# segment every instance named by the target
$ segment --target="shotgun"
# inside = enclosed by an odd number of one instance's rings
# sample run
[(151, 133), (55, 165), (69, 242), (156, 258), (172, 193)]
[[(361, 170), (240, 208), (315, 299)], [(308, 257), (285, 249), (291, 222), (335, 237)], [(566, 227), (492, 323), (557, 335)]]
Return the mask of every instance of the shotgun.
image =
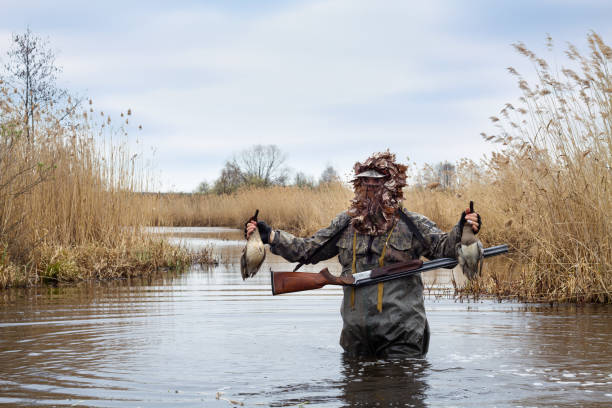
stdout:
[[(453, 269), (458, 263), (456, 258), (440, 258), (430, 261), (424, 262), (420, 260), (413, 260), (406, 262), (397, 263), (346, 276), (333, 276), (326, 267), (317, 273), (301, 272), (271, 272), (271, 283), (273, 295), (317, 289), (329, 284), (345, 286), (358, 287), (405, 277), (431, 270), (440, 268)], [(504, 244), (484, 249), (484, 258), (508, 253), (508, 246)]]

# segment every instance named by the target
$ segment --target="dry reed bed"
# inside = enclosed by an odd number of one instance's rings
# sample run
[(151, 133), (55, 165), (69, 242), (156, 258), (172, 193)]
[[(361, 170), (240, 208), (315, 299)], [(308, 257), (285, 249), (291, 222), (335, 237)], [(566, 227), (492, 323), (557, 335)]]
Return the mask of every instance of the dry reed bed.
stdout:
[(499, 117), (500, 130), (495, 140), (507, 146), (500, 154), (494, 155), (489, 165), (491, 185), (490, 204), (499, 211), (498, 217), (505, 227), (498, 232), (505, 240), (516, 240), (515, 248), (521, 257), (521, 267), (513, 285), (520, 285), (520, 294), (527, 299), (554, 299), (584, 302), (612, 302), (612, 168), (612, 78), (610, 70), (612, 51), (594, 32), (587, 37), (591, 54), (585, 58), (571, 45), (567, 52), (570, 66), (558, 71), (521, 44), (514, 47), (533, 62), (537, 76), (535, 83), (530, 83), (514, 70), (509, 69), (517, 77), (523, 96), (518, 107), (507, 104)]
[(315, 188), (279, 187), (243, 189), (232, 195), (194, 194), (178, 194), (144, 195), (138, 207), (148, 214), (156, 225), (193, 226), (193, 225), (243, 227), (245, 222), (253, 215), (256, 209), (260, 210), (259, 217), (276, 228), (287, 230), (297, 234), (308, 234), (328, 224), (332, 217), (347, 208), (352, 192), (339, 184), (330, 184)]
[(19, 108), (10, 98), (10, 89), (0, 87), (0, 287), (35, 285), (43, 281), (56, 282), (69, 282), (86, 279), (107, 279), (147, 273), (159, 268), (181, 268), (192, 260), (194, 255), (140, 234), (138, 226), (149, 223), (136, 204), (134, 191), (146, 189), (148, 180), (124, 144), (114, 142), (109, 135), (123, 134), (124, 129), (108, 130), (110, 120), (105, 118), (106, 129), (87, 119), (86, 115), (70, 115), (66, 125), (56, 117), (65, 115), (64, 111), (49, 111), (39, 114), (36, 133), (27, 138)]
[[(444, 219), (444, 210), (439, 210), (440, 202), (454, 203), (458, 195), (475, 199), (485, 222), (481, 237), (487, 243), (508, 242), (514, 250), (513, 265), (505, 271), (489, 270), (488, 274), (467, 288), (474, 293), (485, 292), (494, 294), (500, 298), (515, 297), (529, 301), (562, 301), (612, 303), (612, 80), (610, 68), (612, 49), (594, 32), (587, 36), (590, 52), (586, 58), (571, 45), (567, 52), (569, 65), (558, 70), (521, 44), (515, 44), (516, 50), (531, 61), (535, 69), (535, 79), (529, 82), (512, 68), (508, 70), (516, 77), (523, 94), (516, 106), (509, 103), (492, 120), (500, 128), (496, 135), (482, 135), (485, 139), (501, 144), (501, 151), (493, 155), (483, 169), (465, 161), (460, 169), (459, 180), (467, 180), (459, 187), (459, 194), (433, 195), (426, 193), (420, 200), (424, 212), (431, 211), (434, 219)], [(552, 38), (548, 45), (552, 50)]]

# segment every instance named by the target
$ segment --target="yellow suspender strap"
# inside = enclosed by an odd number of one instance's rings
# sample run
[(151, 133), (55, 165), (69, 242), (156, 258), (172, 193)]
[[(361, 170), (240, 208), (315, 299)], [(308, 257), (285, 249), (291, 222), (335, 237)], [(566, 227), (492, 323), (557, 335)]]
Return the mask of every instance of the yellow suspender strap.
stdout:
[(382, 312), (383, 293), (384, 287), (384, 283), (380, 282), (381, 283), (378, 283), (377, 305), (377, 309), (379, 313)]
[(394, 227), (392, 227), (386, 239), (385, 244), (382, 250), (381, 255), (379, 258), (379, 266), (384, 266), (384, 258), (385, 256), (388, 243), (389, 240), (393, 231)]
[[(355, 274), (356, 272), (356, 244), (357, 232), (355, 231), (354, 233), (352, 250), (353, 254), (352, 261), (352, 273)], [(354, 309), (355, 297), (355, 287), (352, 287), (351, 294), (350, 303), (351, 301), (351, 308)]]
[[(382, 312), (383, 295), (384, 287), (384, 283), (380, 282), (378, 285), (377, 308), (378, 312)], [(381, 250), (381, 255), (379, 259), (379, 266), (384, 266), (384, 259), (388, 242), (393, 231), (394, 227), (392, 227), (386, 239), (385, 244), (382, 251)]]
[[(382, 303), (383, 299), (384, 283), (380, 282), (382, 283), (378, 283), (377, 308), (378, 312), (382, 312)], [(382, 250), (381, 255), (379, 258), (379, 266), (384, 266), (384, 259), (386, 252), (387, 245), (393, 231), (394, 227), (393, 225), (385, 241), (385, 244)], [(355, 230), (353, 241), (352, 274), (356, 273), (356, 251), (357, 233)], [(355, 289), (353, 286), (351, 293), (351, 308), (354, 309), (355, 297)]]
[(352, 259), (352, 273), (355, 274), (356, 272), (356, 243), (357, 233), (355, 230), (354, 234), (352, 246), (352, 252), (353, 250)]

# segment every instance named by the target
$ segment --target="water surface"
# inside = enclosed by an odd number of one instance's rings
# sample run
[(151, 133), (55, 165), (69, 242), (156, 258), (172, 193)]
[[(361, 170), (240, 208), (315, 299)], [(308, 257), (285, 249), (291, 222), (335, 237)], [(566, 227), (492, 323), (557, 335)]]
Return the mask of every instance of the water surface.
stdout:
[[(338, 340), (341, 327), (340, 315), (341, 289), (332, 287), (298, 294), (271, 296), (268, 270), (291, 270), (292, 266), (268, 253), (266, 264), (254, 279), (242, 282), (237, 261), (242, 245), (240, 231), (223, 229), (174, 229), (160, 231), (189, 246), (215, 245), (215, 256), (223, 262), (212, 268), (194, 268), (183, 274), (160, 274), (149, 279), (84, 284), (74, 287), (5, 291), (0, 294), (0, 402), (2, 406), (34, 406), (157, 407), (306, 406), (341, 407), (359, 406), (532, 407), (612, 407), (612, 308), (603, 306), (563, 306), (555, 307), (488, 301), (458, 302), (449, 297), (451, 271), (424, 276), (433, 294), (425, 299), (432, 335), (429, 353), (425, 359), (393, 361), (344, 359)], [(339, 266), (334, 262), (303, 268), (312, 271), (327, 266), (338, 274)]]

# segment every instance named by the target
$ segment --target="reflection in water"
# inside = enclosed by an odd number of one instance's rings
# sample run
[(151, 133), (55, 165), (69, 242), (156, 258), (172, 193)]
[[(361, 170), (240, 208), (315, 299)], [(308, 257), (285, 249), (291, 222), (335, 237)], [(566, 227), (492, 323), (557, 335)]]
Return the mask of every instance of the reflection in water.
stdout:
[(429, 364), (426, 359), (384, 360), (361, 360), (343, 356), (341, 386), (343, 390), (342, 401), (345, 407), (371, 407), (375, 406), (394, 407), (423, 407), (428, 406), (425, 402), (427, 395), (427, 384), (425, 379)]
[[(291, 382), (265, 391), (266, 396), (274, 398), (267, 403), (273, 407), (306, 406), (372, 407), (426, 407), (427, 384), (425, 379), (430, 365), (425, 359), (412, 359), (380, 360), (353, 358), (342, 352), (339, 356), (339, 374), (336, 380), (311, 380), (305, 383), (295, 383)], [(247, 394), (243, 392), (242, 396), (254, 400), (261, 397), (260, 393)]]
[[(486, 406), (509, 407), (522, 406), (589, 407), (612, 406), (612, 306), (554, 307), (490, 302), (460, 303), (450, 299), (426, 298), (426, 307), (432, 334), (430, 350), (425, 360), (357, 360), (344, 358), (338, 340), (342, 324), (339, 313), (342, 291), (334, 287), (294, 294), (271, 297), (269, 269), (290, 271), (293, 267), (268, 253), (266, 263), (255, 278), (242, 282), (237, 262), (228, 262), (212, 268), (195, 268), (183, 274), (161, 274), (144, 279), (85, 284), (69, 287), (5, 291), (0, 293), (0, 406), (176, 407), (231, 407), (226, 400), (215, 398), (217, 393), (248, 406), (309, 406), (338, 407), (365, 406)], [(239, 237), (215, 248), (216, 254), (237, 260), (241, 250), (240, 232), (232, 232)], [(207, 238), (222, 241), (227, 237), (217, 230), (210, 233), (191, 231), (186, 241), (193, 245), (204, 245)], [(315, 272), (325, 266), (337, 268), (338, 262), (304, 267)], [(443, 274), (437, 276), (437, 285), (449, 284)]]

